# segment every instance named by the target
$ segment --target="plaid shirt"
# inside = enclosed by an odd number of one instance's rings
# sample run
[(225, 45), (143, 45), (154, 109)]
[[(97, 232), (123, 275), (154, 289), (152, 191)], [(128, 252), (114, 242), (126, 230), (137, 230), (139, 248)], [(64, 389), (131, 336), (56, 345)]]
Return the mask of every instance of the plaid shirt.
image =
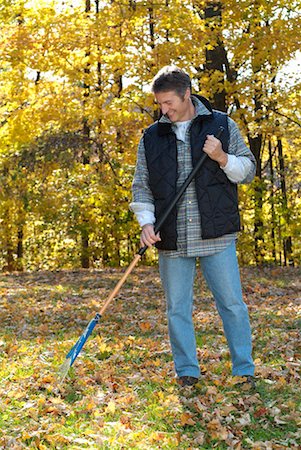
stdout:
[[(207, 239), (203, 240), (201, 236), (201, 222), (196, 193), (194, 179), (183, 195), (178, 204), (177, 229), (178, 236), (177, 243), (177, 250), (158, 250), (163, 254), (172, 257), (187, 257), (208, 256), (224, 250), (237, 237), (237, 233), (230, 234), (214, 239)], [(130, 206), (135, 213), (135, 203), (145, 204), (145, 209), (153, 210), (154, 200), (149, 185), (147, 164), (146, 164), (144, 143), (142, 138), (139, 143), (137, 164), (133, 184), (133, 202)], [(254, 163), (251, 170), (243, 181), (245, 183), (249, 182), (253, 179), (255, 172), (255, 161), (253, 155), (246, 146), (237, 126), (233, 120), (228, 117), (230, 139), (228, 153), (237, 156), (246, 156)], [(181, 186), (193, 168), (192, 166), (190, 142), (190, 125), (186, 130), (184, 141), (177, 139), (177, 150), (178, 172), (177, 189)], [(195, 117), (202, 114), (209, 114), (209, 112), (198, 98), (192, 97), (196, 112)], [(162, 116), (160, 122), (170, 122), (167, 116)], [(175, 131), (176, 124), (171, 125)]]

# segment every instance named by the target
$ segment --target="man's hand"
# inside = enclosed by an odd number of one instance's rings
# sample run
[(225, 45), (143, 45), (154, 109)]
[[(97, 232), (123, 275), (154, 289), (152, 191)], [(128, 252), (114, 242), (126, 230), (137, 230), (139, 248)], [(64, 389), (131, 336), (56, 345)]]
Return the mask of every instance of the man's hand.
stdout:
[(228, 161), (228, 154), (223, 151), (221, 141), (220, 141), (212, 135), (207, 135), (207, 138), (204, 145), (203, 150), (210, 158), (218, 163), (221, 167), (225, 167)]
[(159, 241), (161, 241), (159, 233), (155, 234), (154, 231), (154, 226), (151, 224), (147, 224), (142, 227), (142, 229), (140, 241), (141, 247), (144, 247), (146, 244), (149, 248), (150, 247), (154, 244)]

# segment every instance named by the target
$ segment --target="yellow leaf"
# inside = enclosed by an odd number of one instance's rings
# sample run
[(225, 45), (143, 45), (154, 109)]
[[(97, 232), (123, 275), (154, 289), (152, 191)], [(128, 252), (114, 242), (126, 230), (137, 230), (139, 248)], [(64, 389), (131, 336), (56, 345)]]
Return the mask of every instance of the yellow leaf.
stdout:
[(30, 434), (29, 433), (25, 431), (25, 432), (22, 433), (22, 440), (27, 440), (31, 438)]
[(282, 387), (286, 385), (287, 383), (286, 379), (282, 376), (280, 377), (279, 378), (277, 382), (277, 387)]
[(38, 411), (34, 408), (30, 408), (28, 411), (29, 416), (34, 419), (37, 420), (38, 420), (39, 415)]
[(157, 360), (156, 358), (153, 362), (153, 365), (156, 367), (160, 367), (162, 363), (158, 357)]
[(41, 450), (47, 450), (47, 447), (43, 444), (42, 443), (38, 443), (38, 449)]
[(109, 402), (106, 408), (105, 409), (105, 413), (108, 414), (114, 414), (116, 410), (116, 405), (114, 401), (109, 401)]
[(166, 436), (167, 435), (161, 432), (153, 432), (150, 437), (151, 442), (161, 442), (165, 440)]
[(37, 404), (38, 402), (38, 406), (42, 406), (45, 405), (46, 399), (43, 397), (41, 397), (39, 398)]
[(19, 399), (23, 397), (23, 392), (19, 390), (17, 391), (11, 391), (7, 393), (7, 396), (10, 398)]
[(90, 401), (86, 406), (86, 410), (90, 411), (90, 410), (94, 409), (95, 405), (96, 404), (92, 401)]
[(52, 383), (54, 380), (54, 376), (49, 374), (49, 375), (44, 376), (41, 380), (41, 383)]

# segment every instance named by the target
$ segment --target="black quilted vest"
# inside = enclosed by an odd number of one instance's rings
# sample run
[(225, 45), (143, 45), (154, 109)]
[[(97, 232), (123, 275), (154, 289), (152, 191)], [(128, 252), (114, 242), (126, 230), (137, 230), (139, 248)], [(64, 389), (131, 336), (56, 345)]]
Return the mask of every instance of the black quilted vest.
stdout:
[[(201, 230), (203, 239), (217, 238), (226, 234), (239, 231), (240, 223), (238, 207), (237, 188), (236, 184), (230, 182), (224, 172), (220, 169), (219, 164), (208, 157), (195, 178), (195, 184), (201, 220)], [(156, 122), (145, 130), (144, 137), (145, 152), (149, 176), (150, 188), (154, 197), (155, 205), (155, 217), (158, 218), (175, 195), (177, 190), (177, 145), (176, 136), (172, 130), (170, 123)], [(203, 153), (202, 149), (208, 133), (217, 135), (220, 125), (225, 129), (221, 137), (223, 150), (228, 153), (229, 135), (227, 118), (226, 114), (212, 109), (208, 100), (200, 96), (196, 96), (206, 107), (210, 111), (210, 115), (199, 116), (194, 119), (190, 129), (190, 140), (193, 166)], [(160, 231), (161, 241), (156, 244), (157, 248), (167, 250), (177, 250), (177, 208), (175, 207)]]

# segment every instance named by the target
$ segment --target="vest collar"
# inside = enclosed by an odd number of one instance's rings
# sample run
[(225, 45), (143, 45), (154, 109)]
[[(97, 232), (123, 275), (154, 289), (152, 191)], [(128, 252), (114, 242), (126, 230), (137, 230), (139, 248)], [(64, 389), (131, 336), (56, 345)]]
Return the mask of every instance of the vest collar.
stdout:
[[(212, 108), (210, 102), (204, 97), (196, 94), (192, 94), (192, 100), (196, 108), (196, 116), (191, 120), (196, 121), (201, 121), (206, 120), (212, 117), (213, 111), (212, 113)], [(158, 122), (158, 135), (163, 136), (168, 134), (173, 133), (172, 126), (172, 122), (165, 116), (161, 115), (161, 116)]]

